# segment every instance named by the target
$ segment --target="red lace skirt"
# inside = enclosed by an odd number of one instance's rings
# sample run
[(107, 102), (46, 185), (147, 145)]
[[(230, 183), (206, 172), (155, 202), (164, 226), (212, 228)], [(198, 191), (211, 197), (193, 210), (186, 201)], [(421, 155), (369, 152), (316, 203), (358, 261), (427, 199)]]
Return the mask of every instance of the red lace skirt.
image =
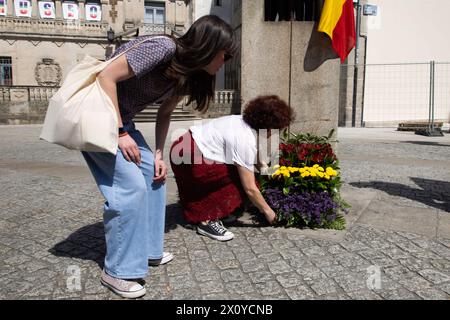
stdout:
[(185, 219), (191, 223), (197, 223), (201, 221), (218, 219), (229, 216), (231, 213), (241, 206), (245, 198), (245, 193), (240, 182), (237, 168), (233, 165), (229, 165), (215, 162), (211, 164), (212, 161), (204, 158), (193, 138), (190, 131), (189, 131), (172, 144), (170, 152), (170, 160), (178, 188), (179, 195)]

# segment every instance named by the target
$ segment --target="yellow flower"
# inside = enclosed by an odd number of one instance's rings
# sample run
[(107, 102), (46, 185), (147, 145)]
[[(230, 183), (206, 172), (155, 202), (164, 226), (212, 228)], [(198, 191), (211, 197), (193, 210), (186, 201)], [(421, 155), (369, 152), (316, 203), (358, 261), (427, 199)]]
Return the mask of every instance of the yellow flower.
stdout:
[(326, 169), (326, 173), (330, 176), (337, 176), (337, 171), (330, 167), (327, 167)]

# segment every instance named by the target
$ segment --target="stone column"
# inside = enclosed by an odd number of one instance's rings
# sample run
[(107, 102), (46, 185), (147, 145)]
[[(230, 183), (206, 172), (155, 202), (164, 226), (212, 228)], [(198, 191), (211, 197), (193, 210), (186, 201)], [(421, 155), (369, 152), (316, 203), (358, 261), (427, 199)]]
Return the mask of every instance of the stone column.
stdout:
[(328, 135), (331, 129), (337, 129), (339, 108), (339, 87), (340, 63), (331, 47), (329, 40), (326, 35), (317, 31), (317, 23), (304, 21), (306, 22), (292, 22), (291, 71), (291, 92), (290, 101), (296, 112), (296, 119), (291, 128), (291, 132), (308, 132), (317, 135)]
[(308, 132), (318, 135), (327, 135), (331, 129), (337, 129), (339, 97), (339, 60), (335, 58), (328, 40), (325, 35), (317, 31), (315, 22), (296, 22), (284, 21), (278, 22), (264, 21), (264, 0), (255, 0), (249, 1), (243, 0), (242, 5), (242, 74), (241, 89), (243, 104), (259, 95), (276, 94), (294, 108), (297, 117), (291, 128), (291, 132)]
[(62, 6), (62, 1), (55, 1), (55, 15), (56, 19), (61, 20), (63, 19)]
[(36, 0), (32, 0), (31, 2), (32, 14), (33, 15), (31, 15), (33, 19), (39, 19), (40, 17), (39, 12), (38, 1)]
[(9, 0), (11, 1), (7, 1), (7, 16), (9, 16), (14, 17), (15, 15), (14, 9), (13, 0)]
[(101, 1), (102, 15), (102, 23), (107, 23), (111, 24), (110, 21), (109, 16), (109, 12), (110, 8), (109, 4), (107, 0), (103, 0)]
[(86, 20), (85, 17), (85, 2), (87, 1), (83, 0), (78, 0), (79, 8), (79, 18), (80, 22), (84, 22)]
[(289, 62), (290, 40), (290, 22), (264, 22), (264, 0), (254, 0), (250, 1), (242, 0), (242, 68), (241, 97), (243, 101), (243, 105), (258, 95), (274, 93), (287, 102), (289, 99), (289, 71), (290, 67)]

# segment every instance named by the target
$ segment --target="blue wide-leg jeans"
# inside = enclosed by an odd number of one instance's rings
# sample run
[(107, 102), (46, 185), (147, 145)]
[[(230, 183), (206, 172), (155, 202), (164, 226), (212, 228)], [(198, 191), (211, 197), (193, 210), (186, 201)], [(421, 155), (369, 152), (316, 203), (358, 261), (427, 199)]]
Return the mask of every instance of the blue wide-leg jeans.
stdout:
[(160, 259), (163, 254), (166, 188), (165, 183), (153, 183), (154, 171), (154, 156), (142, 135), (135, 127), (134, 122), (124, 123), (124, 128), (136, 142), (141, 153), (141, 166), (127, 161), (119, 149), (116, 156), (108, 153), (88, 152), (83, 152), (84, 157), (105, 200), (103, 220), (104, 224), (106, 243), (106, 253), (104, 266), (105, 270), (109, 275), (123, 279), (133, 279), (145, 277), (148, 273), (148, 259)]

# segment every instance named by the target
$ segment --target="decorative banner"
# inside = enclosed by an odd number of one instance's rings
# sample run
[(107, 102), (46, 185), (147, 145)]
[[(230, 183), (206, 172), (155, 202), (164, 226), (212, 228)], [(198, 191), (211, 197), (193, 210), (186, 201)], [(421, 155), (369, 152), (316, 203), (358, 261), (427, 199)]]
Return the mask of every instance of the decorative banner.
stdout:
[(101, 5), (95, 4), (87, 4), (85, 5), (86, 13), (86, 21), (101, 21), (101, 17), (102, 13), (101, 9)]
[(29, 0), (15, 0), (14, 3), (15, 11), (15, 15), (18, 17), (31, 17), (32, 11), (31, 1)]
[(63, 14), (63, 18), (69, 20), (78, 20), (79, 18), (79, 8), (77, 4), (72, 2), (63, 2), (62, 4)]
[(55, 6), (53, 1), (39, 1), (39, 10), (41, 18), (55, 19)]
[(0, 16), (6, 16), (7, 14), (7, 0), (0, 0)]

